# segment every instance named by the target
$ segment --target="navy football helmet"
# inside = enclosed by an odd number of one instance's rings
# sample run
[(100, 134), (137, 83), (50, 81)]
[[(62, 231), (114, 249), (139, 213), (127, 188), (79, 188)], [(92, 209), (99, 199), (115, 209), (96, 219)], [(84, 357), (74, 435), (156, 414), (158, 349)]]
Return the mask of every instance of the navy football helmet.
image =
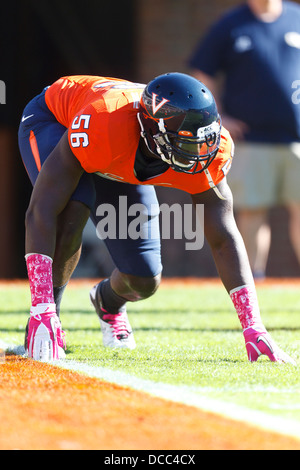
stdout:
[(140, 110), (138, 117), (142, 130), (141, 134), (149, 150), (168, 164), (176, 171), (191, 174), (199, 173), (205, 170), (214, 159), (219, 149), (221, 132), (221, 121), (213, 95), (205, 85), (191, 76), (181, 73), (168, 73), (157, 77), (146, 86), (142, 94)]

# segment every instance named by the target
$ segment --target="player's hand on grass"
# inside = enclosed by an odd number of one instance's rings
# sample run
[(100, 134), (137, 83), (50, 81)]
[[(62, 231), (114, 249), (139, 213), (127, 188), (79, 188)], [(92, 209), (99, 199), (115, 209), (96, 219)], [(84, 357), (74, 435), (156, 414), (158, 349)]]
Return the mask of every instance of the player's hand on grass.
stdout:
[(244, 336), (248, 358), (250, 362), (256, 362), (261, 355), (265, 355), (269, 357), (270, 361), (274, 362), (291, 364), (296, 366), (296, 362), (287, 354), (279, 348), (266, 330), (262, 331), (256, 330), (252, 328), (248, 328), (243, 332)]
[(65, 355), (64, 349), (66, 349), (65, 340), (65, 334), (62, 329), (60, 321), (55, 312), (51, 312), (35, 315), (31, 315), (27, 326), (27, 330), (25, 342), (25, 346), (28, 357), (40, 361), (47, 362), (55, 360), (64, 359)]

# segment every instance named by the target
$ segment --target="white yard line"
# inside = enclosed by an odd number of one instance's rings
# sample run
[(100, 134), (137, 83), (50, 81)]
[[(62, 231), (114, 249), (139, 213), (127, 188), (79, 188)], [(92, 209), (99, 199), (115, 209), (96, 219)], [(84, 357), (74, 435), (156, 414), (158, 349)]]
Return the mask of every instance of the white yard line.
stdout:
[[(105, 381), (146, 393), (156, 397), (165, 399), (174, 402), (195, 407), (204, 411), (214, 413), (233, 420), (252, 425), (267, 431), (272, 431), (284, 435), (292, 436), (300, 439), (300, 422), (271, 415), (263, 412), (257, 411), (223, 401), (209, 398), (201, 388), (194, 389), (187, 386), (178, 386), (142, 379), (124, 372), (78, 362), (65, 360), (53, 362), (52, 364), (61, 368), (71, 370), (78, 373), (82, 373), (90, 377), (101, 379)], [(0, 340), (0, 351), (8, 351), (18, 355), (24, 355), (24, 346), (8, 345)]]
[(147, 393), (153, 396), (175, 402), (195, 407), (204, 411), (214, 413), (233, 420), (253, 425), (267, 431), (272, 431), (284, 435), (300, 438), (300, 423), (296, 421), (286, 419), (274, 416), (268, 414), (218, 400), (210, 398), (202, 394), (201, 389), (195, 390), (187, 386), (178, 386), (145, 380), (123, 372), (85, 364), (74, 361), (63, 361), (56, 364), (62, 368), (86, 374), (90, 377), (98, 378), (117, 385), (129, 387), (132, 389)]

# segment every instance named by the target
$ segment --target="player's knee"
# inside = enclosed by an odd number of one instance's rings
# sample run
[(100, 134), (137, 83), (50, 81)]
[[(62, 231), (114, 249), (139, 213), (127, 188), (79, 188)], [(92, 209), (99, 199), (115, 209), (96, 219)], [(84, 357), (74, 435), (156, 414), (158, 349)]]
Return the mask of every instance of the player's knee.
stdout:
[(153, 277), (149, 277), (127, 276), (127, 282), (136, 299), (136, 300), (140, 300), (148, 298), (152, 296), (157, 290), (160, 284), (161, 280), (161, 274)]

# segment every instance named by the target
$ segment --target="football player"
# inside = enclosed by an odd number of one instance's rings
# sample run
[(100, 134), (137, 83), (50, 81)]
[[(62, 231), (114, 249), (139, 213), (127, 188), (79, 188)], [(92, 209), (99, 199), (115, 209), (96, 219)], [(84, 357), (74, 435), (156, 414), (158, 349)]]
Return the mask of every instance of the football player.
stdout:
[[(226, 182), (226, 175), (232, 162), (233, 144), (228, 131), (222, 127), (215, 101), (210, 91), (198, 80), (182, 73), (168, 73), (155, 78), (145, 86), (120, 79), (94, 76), (69, 76), (61, 78), (32, 100), (25, 108), (19, 130), (19, 144), (22, 157), (33, 186), (33, 191), (26, 217), (26, 258), (32, 303), (26, 335), (26, 347), (29, 357), (46, 361), (64, 357), (65, 342), (59, 315), (61, 296), (80, 258), (83, 229), (89, 217), (97, 224), (97, 206), (108, 202), (118, 210), (119, 196), (126, 196), (129, 205), (139, 203), (146, 208), (148, 216), (145, 222), (148, 233), (158, 233), (158, 206), (154, 186), (159, 185), (176, 188), (190, 193), (193, 204), (205, 205), (204, 231), (211, 250), (221, 279), (235, 306), (243, 330), (249, 361), (256, 361), (260, 355), (266, 354), (273, 362), (295, 362), (277, 346), (266, 330), (261, 319), (254, 283), (243, 241), (234, 221), (231, 192)], [(123, 236), (107, 238), (105, 242), (116, 266), (110, 277), (92, 288), (90, 298), (99, 317), (105, 346), (135, 348), (135, 342), (126, 311), (126, 303), (148, 298), (155, 293), (160, 283), (162, 269), (159, 237), (138, 237)]]

